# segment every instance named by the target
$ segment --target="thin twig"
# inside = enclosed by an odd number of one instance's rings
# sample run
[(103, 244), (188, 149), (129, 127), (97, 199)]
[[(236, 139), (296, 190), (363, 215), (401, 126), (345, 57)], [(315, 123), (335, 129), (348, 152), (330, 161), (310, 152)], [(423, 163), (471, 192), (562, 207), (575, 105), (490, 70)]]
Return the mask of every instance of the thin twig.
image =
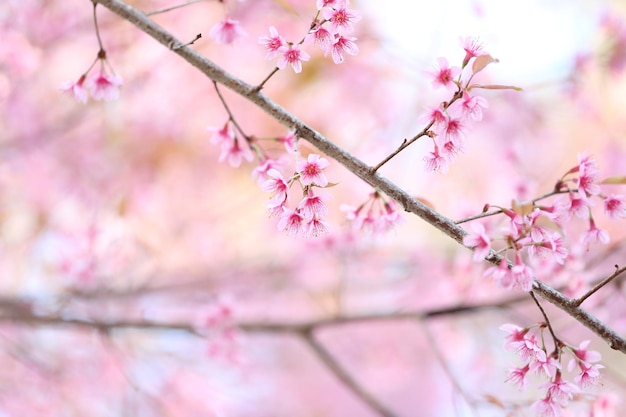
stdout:
[(230, 120), (239, 132), (248, 143), (250, 142), (250, 138), (242, 129), (236, 120), (233, 114), (220, 91), (217, 82), (213, 81), (214, 88), (222, 104), (228, 115)]
[(503, 212), (502, 210), (498, 210), (493, 212), (488, 212), (482, 213), (464, 218), (456, 221), (455, 222), (457, 225), (460, 224), (471, 221), (491, 216), (499, 214)]
[(555, 353), (560, 353), (560, 348), (564, 345), (562, 341), (557, 337), (555, 332), (547, 315), (543, 307), (535, 295), (531, 290), (530, 295), (531, 297), (539, 309), (541, 313), (544, 318), (546, 326), (548, 329), (553, 339), (554, 345), (554, 349)]
[(626, 270), (626, 266), (621, 268), (617, 265), (615, 265), (616, 270), (615, 272), (598, 283), (591, 289), (586, 293), (580, 297), (571, 301), (572, 305), (577, 307), (581, 305), (586, 299), (620, 275)]
[(158, 14), (164, 13), (180, 8), (185, 7), (192, 4), (201, 2), (207, 0), (191, 0), (184, 3), (165, 8), (160, 9), (149, 12), (145, 12), (146, 16), (152, 16)]
[(275, 73), (279, 71), (279, 67), (275, 67), (258, 86), (254, 87), (257, 92), (261, 90), (267, 82)]

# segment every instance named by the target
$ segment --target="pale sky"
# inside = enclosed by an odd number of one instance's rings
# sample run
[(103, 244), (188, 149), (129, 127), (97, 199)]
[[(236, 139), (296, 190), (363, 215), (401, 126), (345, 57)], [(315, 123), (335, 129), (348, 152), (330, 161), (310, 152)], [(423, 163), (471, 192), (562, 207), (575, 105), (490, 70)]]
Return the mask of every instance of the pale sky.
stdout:
[(455, 57), (459, 55), (458, 37), (463, 36), (477, 36), (484, 42), (487, 51), (500, 60), (497, 71), (505, 74), (512, 79), (521, 78), (528, 82), (548, 81), (565, 75), (576, 52), (589, 49), (594, 38), (599, 17), (603, 11), (600, 7), (604, 2), (597, 2), (581, 0), (526, 0), (522, 1), (504, 0), (439, 0), (433, 1), (359, 0), (375, 10), (385, 26), (384, 31), (398, 45), (404, 56), (415, 61), (418, 66), (428, 66), (432, 57), (442, 56)]

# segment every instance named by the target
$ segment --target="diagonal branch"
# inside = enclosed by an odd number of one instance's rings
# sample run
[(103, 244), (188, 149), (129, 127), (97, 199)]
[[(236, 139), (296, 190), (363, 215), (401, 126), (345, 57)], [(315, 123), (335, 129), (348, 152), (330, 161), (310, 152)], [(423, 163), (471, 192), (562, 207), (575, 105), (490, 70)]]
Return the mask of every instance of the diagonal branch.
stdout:
[[(334, 159), (371, 186), (379, 189), (404, 207), (406, 211), (413, 213), (457, 242), (461, 244), (466, 232), (452, 220), (429, 208), (394, 183), (378, 174), (373, 168), (336, 145), (270, 99), (255, 87), (233, 76), (188, 46), (183, 46), (172, 50), (212, 80), (221, 84), (237, 93), (259, 107), (281, 124), (296, 131), (297, 136), (304, 138), (321, 151)], [(611, 348), (626, 353), (626, 340), (585, 310), (574, 304), (571, 299), (536, 279), (533, 291), (573, 317), (606, 341)], [(103, 6), (143, 31), (168, 48), (172, 45), (182, 45), (182, 42), (154, 22), (143, 13), (119, 0), (90, 0)], [(495, 265), (499, 262), (498, 257), (492, 256), (486, 259)]]
[(336, 377), (366, 404), (372, 409), (376, 411), (381, 417), (396, 417), (396, 414), (389, 410), (374, 397), (364, 390), (361, 386), (341, 365), (320, 342), (317, 341), (311, 331), (303, 332), (303, 337), (307, 344), (324, 364)]

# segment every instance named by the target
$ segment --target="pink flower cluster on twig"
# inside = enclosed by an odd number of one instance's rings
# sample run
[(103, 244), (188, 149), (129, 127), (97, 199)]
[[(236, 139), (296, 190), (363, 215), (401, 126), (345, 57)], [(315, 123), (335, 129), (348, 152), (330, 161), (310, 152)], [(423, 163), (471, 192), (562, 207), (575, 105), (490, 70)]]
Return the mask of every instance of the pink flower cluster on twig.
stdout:
[[(595, 243), (608, 244), (610, 234), (597, 226), (592, 211), (593, 204), (592, 197), (603, 200), (604, 211), (609, 218), (626, 218), (626, 204), (624, 197), (616, 194), (604, 195), (601, 188), (602, 183), (624, 183), (623, 178), (600, 181), (598, 168), (595, 163), (586, 153), (579, 156), (578, 164), (570, 169), (558, 180), (552, 193), (513, 208), (500, 208), (500, 213), (506, 217), (506, 224), (501, 234), (486, 231), (483, 225), (473, 225), (472, 230), (464, 239), (463, 243), (474, 250), (473, 259), (480, 262), (491, 254), (493, 241), (504, 241), (504, 248), (497, 253), (503, 256), (499, 266), (490, 267), (484, 274), (490, 276), (503, 288), (520, 288), (525, 291), (531, 291), (533, 283), (533, 271), (529, 264), (551, 262), (562, 267), (569, 258), (569, 251), (565, 240), (564, 225), (574, 217), (585, 218), (588, 222), (588, 229), (580, 236), (580, 243), (586, 248)], [(540, 199), (557, 196), (551, 204), (540, 204)], [(512, 268), (506, 255), (512, 252)], [(486, 205), (485, 212), (490, 207)]]
[[(506, 381), (518, 386), (520, 390), (524, 390), (528, 384), (528, 374), (532, 373), (548, 381), (538, 387), (544, 391), (544, 396), (533, 404), (533, 408), (538, 416), (555, 417), (560, 417), (564, 409), (577, 393), (591, 385), (597, 385), (599, 381), (599, 373), (603, 366), (597, 363), (601, 360), (601, 356), (598, 352), (586, 349), (590, 341), (584, 341), (576, 348), (558, 341), (554, 352), (548, 353), (542, 335), (538, 338), (537, 327), (523, 328), (513, 324), (505, 324), (499, 328), (507, 333), (505, 345), (505, 349), (515, 351), (522, 362), (522, 366), (511, 368)], [(563, 370), (561, 363), (565, 354), (572, 356), (566, 372)], [(576, 368), (576, 375), (573, 382), (568, 381), (564, 372), (572, 373)], [(542, 332), (546, 325), (538, 325)]]
[(318, 12), (308, 32), (301, 41), (296, 43), (285, 41), (274, 26), (270, 26), (269, 30), (270, 34), (259, 39), (259, 43), (265, 47), (266, 51), (265, 59), (270, 60), (278, 56), (277, 67), (282, 70), (289, 64), (296, 73), (302, 72), (302, 62), (310, 60), (310, 55), (302, 49), (302, 45), (318, 45), (326, 56), (331, 55), (334, 63), (338, 64), (344, 62), (344, 54), (355, 55), (359, 52), (355, 42), (357, 38), (348, 36), (353, 30), (353, 24), (362, 18), (353, 10), (348, 9), (349, 0), (334, 0), (332, 1), (317, 1)]
[[(84, 104), (88, 101), (89, 94), (94, 100), (101, 101), (99, 100), (110, 101), (119, 98), (119, 89), (123, 84), (121, 78), (117, 76), (103, 53), (101, 53), (88, 70), (75, 81), (65, 81), (60, 85), (60, 89), (69, 94), (76, 100)], [(88, 76), (91, 69), (95, 66), (96, 62), (100, 62), (100, 68), (96, 75)]]
[(468, 121), (481, 121), (483, 117), (483, 109), (488, 107), (488, 102), (484, 97), (473, 95), (472, 90), (478, 88), (495, 88), (504, 86), (482, 86), (472, 83), (474, 76), (485, 68), (489, 64), (497, 61), (484, 51), (482, 45), (476, 38), (468, 37), (461, 40), (461, 45), (466, 53), (461, 66), (450, 66), (447, 59), (443, 57), (438, 58), (438, 67), (426, 73), (431, 77), (433, 88), (443, 87), (453, 94), (452, 98), (431, 109), (419, 119), (428, 125), (428, 135), (433, 141), (433, 150), (424, 159), (426, 171), (432, 171), (447, 172), (456, 155), (463, 151)]

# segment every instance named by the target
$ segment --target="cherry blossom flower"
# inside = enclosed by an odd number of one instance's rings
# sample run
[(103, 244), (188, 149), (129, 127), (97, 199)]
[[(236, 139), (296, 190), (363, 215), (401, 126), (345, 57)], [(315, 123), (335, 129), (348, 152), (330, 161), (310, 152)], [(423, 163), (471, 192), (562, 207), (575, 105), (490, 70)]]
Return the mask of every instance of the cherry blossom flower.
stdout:
[(219, 159), (220, 162), (227, 161), (231, 167), (236, 168), (240, 166), (243, 160), (251, 161), (255, 158), (251, 150), (247, 144), (242, 145), (241, 140), (236, 138), (229, 143), (224, 142), (221, 147), (221, 151)]
[(305, 219), (303, 215), (297, 210), (285, 209), (282, 214), (277, 224), (277, 228), (282, 231), (286, 231), (289, 236), (297, 237), (300, 236), (305, 236), (307, 232), (306, 228), (308, 227)]
[(331, 26), (331, 32), (337, 33), (341, 30), (347, 33), (353, 32), (353, 24), (361, 19), (361, 16), (356, 13), (355, 11), (346, 9), (345, 7), (340, 7), (336, 8), (325, 8), (322, 13), (323, 17), (329, 21)]
[(119, 88), (122, 84), (122, 80), (118, 77), (113, 75), (108, 75), (102, 69), (97, 76), (91, 78), (87, 81), (91, 95), (94, 100), (102, 100), (109, 101), (117, 99), (119, 96)]
[(511, 269), (511, 275), (514, 285), (524, 291), (528, 292), (532, 290), (533, 282), (534, 282), (531, 268), (524, 264), (518, 251), (515, 258), (515, 262)]
[(221, 152), (219, 158), (220, 162), (226, 161), (233, 167), (239, 167), (244, 159), (248, 161), (252, 161), (254, 156), (250, 148), (247, 144), (242, 145), (240, 140), (237, 139), (234, 131), (229, 121), (227, 121), (223, 127), (219, 129), (212, 127), (208, 127), (207, 130), (215, 132), (210, 139), (211, 143), (220, 144)]
[(503, 288), (507, 289), (511, 289), (514, 283), (511, 271), (508, 266), (507, 259), (503, 257), (500, 262), (499, 266), (493, 266), (487, 269), (483, 274), (484, 277), (492, 277), (496, 284)]
[(600, 369), (605, 367), (603, 365), (597, 364), (592, 365), (584, 363), (579, 364), (580, 369), (580, 373), (575, 377), (574, 381), (581, 387), (585, 387), (597, 384), (600, 378)]
[(580, 218), (588, 217), (591, 203), (591, 200), (575, 197), (573, 193), (570, 193), (570, 212), (576, 216)]
[(563, 379), (561, 373), (557, 372), (553, 380), (544, 384), (539, 388), (546, 389), (547, 398), (549, 396), (551, 400), (563, 406), (565, 406), (573, 396), (573, 394), (580, 392), (580, 388), (574, 384)]
[(318, 26), (309, 32), (305, 37), (305, 43), (310, 43), (317, 44), (326, 53), (332, 46), (335, 40), (335, 36), (322, 25), (318, 25)]
[(443, 86), (444, 87), (451, 91), (455, 91), (458, 90), (458, 86), (455, 84), (454, 80), (461, 72), (461, 68), (454, 66), (450, 67), (446, 58), (445, 57), (441, 57), (437, 59), (438, 63), (438, 69), (433, 71), (429, 71), (426, 73), (433, 78), (432, 83), (433, 87), (436, 88)]
[(314, 184), (320, 187), (324, 187), (329, 183), (322, 171), (330, 165), (327, 159), (323, 158), (316, 154), (309, 154), (306, 161), (299, 161), (295, 168), (300, 175), (300, 182), (305, 186)]
[(596, 195), (600, 193), (600, 186), (596, 183), (599, 172), (595, 163), (586, 153), (578, 154), (579, 165), (571, 170), (569, 172), (578, 172), (579, 176), (576, 181), (576, 186), (577, 184), (579, 194), (585, 199), (592, 195)]
[(577, 359), (585, 363), (589, 364), (601, 361), (601, 355), (599, 352), (587, 349), (587, 347), (590, 343), (590, 340), (585, 340), (579, 344), (578, 348), (572, 350), (572, 351)]
[(245, 31), (241, 26), (237, 20), (233, 20), (226, 16), (223, 21), (218, 23), (211, 28), (209, 32), (209, 36), (214, 39), (219, 43), (224, 44), (230, 44), (247, 35)]
[(279, 217), (283, 215), (288, 208), (287, 205), (287, 200), (285, 199), (281, 201), (277, 196), (276, 198), (269, 200), (266, 204), (269, 213), (269, 217)]
[(519, 245), (527, 245), (528, 253), (531, 259), (535, 260), (539, 258), (551, 258), (560, 265), (563, 265), (568, 255), (568, 251), (561, 235), (557, 232), (550, 232), (542, 228), (537, 227), (533, 227), (530, 232), (530, 235), (519, 240)]
[(465, 50), (466, 54), (463, 60), (462, 66), (465, 67), (469, 63), (470, 59), (474, 58), (474, 57), (487, 54), (487, 53), (483, 51), (483, 45), (479, 42), (477, 38), (473, 37), (466, 37), (460, 39), (460, 43), (463, 49)]
[(529, 366), (528, 364), (523, 367), (519, 368), (519, 367), (509, 369), (509, 374), (505, 381), (519, 386), (519, 391), (523, 391), (528, 383), (528, 380), (526, 376), (529, 370)]
[(524, 223), (524, 219), (519, 214), (512, 210), (508, 209), (502, 209), (503, 213), (509, 218), (508, 229), (514, 239), (518, 238), (522, 232)]
[(273, 25), (269, 27), (270, 36), (265, 36), (260, 38), (259, 41), (260, 44), (264, 45), (267, 51), (265, 58), (267, 60), (273, 59), (275, 57), (279, 54), (279, 49), (287, 43), (284, 40), (279, 34), (277, 30)]
[(385, 201), (383, 205), (384, 211), (383, 215), (380, 217), (379, 226), (379, 231), (382, 233), (388, 231), (396, 225), (404, 220), (397, 205), (394, 200), (388, 200), (390, 201)]
[(570, 362), (567, 370), (572, 371), (577, 364), (581, 372), (575, 377), (575, 381), (580, 387), (584, 387), (597, 384), (600, 377), (600, 369), (604, 368), (603, 365), (594, 363), (601, 361), (601, 354), (592, 350), (588, 350), (587, 347), (591, 341), (588, 340), (581, 342), (577, 349), (571, 349), (574, 357)]
[(550, 378), (554, 378), (557, 372), (561, 367), (558, 361), (551, 355), (547, 355), (542, 351), (545, 354), (538, 354), (529, 362), (530, 370), (532, 371)]
[(626, 217), (626, 205), (624, 201), (624, 196), (612, 194), (604, 198), (604, 211), (609, 217), (613, 219)]
[(328, 234), (328, 224), (315, 214), (307, 223), (304, 232), (304, 236), (309, 238), (313, 238), (321, 236)]
[(529, 329), (520, 327), (520, 326), (513, 324), (509, 323), (502, 325), (498, 328), (508, 333), (508, 334), (505, 338), (505, 343), (504, 348), (507, 350), (516, 350), (522, 346), (525, 342), (527, 333), (528, 333)]
[(288, 153), (292, 153), (296, 151), (296, 147), (297, 139), (295, 135), (295, 132), (291, 131), (284, 135), (276, 138), (278, 142), (283, 144), (285, 148)]
[(343, 62), (344, 58), (344, 52), (350, 55), (357, 55), (359, 50), (357, 46), (354, 42), (357, 38), (353, 37), (346, 37), (339, 35), (335, 35), (335, 39), (331, 46), (326, 50), (325, 55), (326, 55), (330, 52), (334, 63), (339, 64)]
[(545, 351), (539, 345), (537, 339), (535, 335), (527, 335), (522, 342), (518, 347), (516, 352), (520, 357), (522, 361), (530, 361), (536, 363), (536, 367), (530, 366), (530, 370), (534, 370), (542, 364), (547, 360)]
[(283, 45), (277, 50), (281, 55), (277, 63), (277, 67), (280, 69), (284, 69), (288, 64), (292, 67), (295, 73), (300, 73), (302, 70), (302, 61), (308, 61), (311, 57), (304, 51), (300, 50), (299, 45)]
[(301, 201), (298, 206), (298, 208), (306, 218), (312, 219), (314, 217), (324, 217), (328, 213), (328, 209), (325, 203), (324, 204), (324, 199), (330, 198), (330, 195), (326, 194), (321, 194), (317, 195), (313, 193), (312, 189), (309, 189), (306, 196)]
[(270, 158), (266, 158), (252, 171), (252, 177), (262, 184), (265, 181), (270, 178), (268, 174), (269, 170), (278, 168), (282, 165), (281, 162)]
[(491, 238), (488, 236), (484, 227), (481, 223), (473, 223), (472, 226), (473, 232), (465, 236), (463, 240), (463, 244), (468, 247), (473, 248), (473, 259), (475, 262), (479, 262), (485, 259), (489, 255), (491, 248)]
[(289, 187), (289, 185), (280, 172), (276, 169), (270, 169), (267, 173), (268, 178), (261, 186), (262, 190), (271, 193), (272, 202), (276, 202), (283, 203), (287, 198)]
[(555, 199), (552, 206), (542, 208), (546, 216), (551, 220), (561, 225), (569, 221), (571, 217), (571, 202), (570, 198), (562, 195)]
[(546, 397), (536, 402), (531, 407), (536, 411), (538, 416), (545, 417), (561, 417), (562, 413), (562, 409), (561, 405), (553, 401), (550, 396), (546, 396)]
[(235, 138), (235, 134), (233, 129), (229, 121), (227, 121), (222, 128), (208, 127), (207, 130), (214, 132), (209, 142), (216, 144), (221, 145), (232, 142)]
[(428, 172), (437, 172), (446, 173), (448, 172), (449, 164), (448, 160), (442, 156), (439, 152), (439, 147), (435, 146), (434, 150), (427, 156), (423, 158), (425, 162), (425, 170)]
[(600, 186), (596, 183), (597, 177), (591, 174), (585, 174), (578, 177), (577, 181), (577, 185), (579, 193), (584, 197), (582, 198), (587, 198), (592, 195), (596, 195), (600, 193)]
[(464, 122), (462, 118), (449, 116), (446, 119), (442, 132), (446, 138), (450, 140), (454, 143), (456, 147), (460, 148), (462, 146), (465, 128)]
[(467, 91), (464, 91), (460, 102), (461, 107), (464, 115), (475, 121), (479, 121), (482, 120), (483, 116), (482, 108), (487, 108), (488, 104), (487, 100), (483, 97), (470, 95)]
[(435, 128), (439, 127), (444, 126), (447, 121), (447, 116), (442, 104), (437, 107), (427, 109), (427, 112), (418, 118), (418, 122), (425, 124), (429, 124), (432, 123), (432, 127)]
[(583, 234), (581, 238), (582, 244), (586, 247), (593, 243), (598, 242), (605, 244), (608, 244), (610, 239), (608, 232), (604, 230), (597, 227), (593, 218), (590, 218), (589, 223), (589, 229)]
[(84, 104), (87, 102), (88, 97), (88, 93), (85, 87), (84, 83), (86, 79), (86, 75), (82, 75), (77, 81), (66, 81), (61, 84), (60, 89), (68, 93), (76, 100)]

